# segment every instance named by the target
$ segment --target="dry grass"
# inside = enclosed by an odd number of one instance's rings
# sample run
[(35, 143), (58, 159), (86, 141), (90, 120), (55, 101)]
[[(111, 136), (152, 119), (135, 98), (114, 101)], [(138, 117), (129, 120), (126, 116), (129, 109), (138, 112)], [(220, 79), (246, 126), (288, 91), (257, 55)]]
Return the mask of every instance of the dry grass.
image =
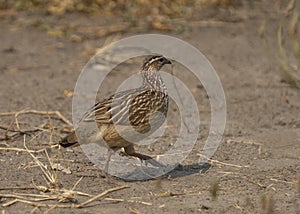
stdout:
[(300, 194), (300, 174), (297, 175), (297, 180), (296, 187), (299, 194)]
[(261, 197), (261, 204), (262, 214), (271, 214), (275, 213), (275, 202), (272, 194), (268, 193), (269, 194), (263, 194)]
[(204, 7), (209, 7), (226, 8), (233, 8), (241, 5), (241, 1), (239, 0), (199, 0), (200, 4)]
[[(108, 189), (97, 195), (93, 195), (75, 190), (82, 179), (82, 177), (76, 182), (71, 189), (65, 189), (59, 180), (58, 166), (63, 165), (60, 161), (66, 162), (67, 160), (55, 158), (51, 157), (48, 152), (49, 147), (57, 150), (56, 153), (60, 153), (60, 148), (52, 142), (52, 135), (54, 135), (55, 130), (53, 126), (52, 116), (60, 119), (61, 123), (70, 124), (70, 123), (61, 113), (54, 111), (39, 111), (31, 109), (29, 110), (24, 110), (17, 112), (10, 112), (0, 113), (0, 117), (13, 116), (14, 122), (7, 126), (0, 126), (7, 132), (19, 133), (18, 134), (23, 136), (23, 148), (0, 147), (0, 150), (5, 151), (14, 151), (27, 153), (39, 168), (41, 173), (40, 177), (37, 177), (39, 183), (43, 183), (46, 185), (36, 185), (35, 180), (32, 179), (32, 184), (28, 184), (28, 186), (18, 187), (0, 187), (0, 190), (11, 190), (15, 191), (22, 190), (30, 191), (27, 193), (22, 193), (14, 192), (10, 194), (0, 194), (0, 198), (3, 200), (1, 205), (3, 208), (11, 206), (17, 203), (21, 203), (30, 205), (36, 208), (46, 208), (45, 213), (57, 208), (82, 208), (102, 198), (112, 192), (128, 188), (128, 186), (121, 186)], [(34, 136), (29, 137), (28, 133), (20, 128), (18, 116), (22, 114), (43, 115), (48, 117), (49, 122), (48, 133), (43, 129), (35, 129), (33, 128), (27, 129), (36, 132)], [(46, 133), (49, 138), (49, 142), (47, 148), (36, 150), (28, 148), (27, 144), (32, 145), (34, 140), (42, 133)], [(87, 197), (87, 199), (81, 202), (78, 201), (78, 196)], [(38, 190), (38, 194), (34, 193)], [(12, 140), (8, 138), (7, 140)]]
[(217, 198), (219, 190), (220, 190), (220, 180), (218, 179), (214, 179), (211, 183), (209, 189), (209, 191), (213, 200), (215, 200)]
[(199, 0), (201, 1), (193, 0), (176, 0), (172, 1), (148, 0), (135, 0), (131, 1), (115, 0), (78, 0), (74, 1), (66, 0), (0, 0), (0, 9), (16, 8), (22, 10), (37, 10), (53, 14), (63, 14), (69, 12), (99, 13), (107, 15), (116, 15), (118, 16), (124, 14), (124, 11), (128, 11), (126, 13), (127, 17), (134, 16), (142, 16), (156, 13), (162, 15), (166, 15), (172, 17), (181, 17), (190, 15), (195, 7), (217, 7), (228, 8), (235, 7), (241, 4), (239, 0)]
[(116, 0), (78, 0), (74, 1), (70, 0), (0, 0), (0, 17), (18, 16), (18, 11), (25, 11), (31, 14), (48, 14), (59, 17), (68, 13), (82, 13), (97, 14), (98, 19), (110, 20), (110, 25), (104, 24), (96, 26), (83, 26), (79, 24), (71, 23), (52, 22), (46, 19), (42, 19), (39, 17), (27, 20), (25, 24), (42, 30), (51, 36), (68, 39), (74, 42), (81, 42), (86, 39), (91, 39), (100, 38), (123, 33), (129, 30), (139, 32), (143, 30), (149, 30), (153, 29), (161, 31), (169, 31), (180, 32), (198, 26), (223, 26), (229, 24), (237, 24), (233, 21), (220, 19), (213, 17), (209, 19), (193, 21), (193, 17), (198, 17), (205, 8), (223, 9), (233, 11), (232, 9), (242, 5), (239, 0), (215, 0), (211, 1), (207, 0), (176, 0), (172, 1), (148, 0), (134, 0), (130, 1)]
[[(260, 36), (263, 40), (269, 52), (274, 58), (278, 59), (279, 65), (282, 71), (289, 80), (291, 84), (300, 89), (300, 48), (298, 40), (298, 29), (297, 27), (299, 23), (299, 15), (296, 9), (296, 0), (290, 0), (289, 4), (286, 7), (282, 13), (283, 15), (278, 25), (277, 32), (277, 39), (278, 51), (274, 50), (270, 47), (266, 32), (267, 21), (265, 20), (262, 24), (259, 30)], [(289, 44), (292, 48), (292, 52), (290, 49)]]
[[(166, 1), (163, 3), (158, 0), (143, 0), (128, 1), (116, 0), (88, 0), (90, 1), (81, 0), (73, 1), (67, 0), (0, 0), (1, 6), (2, 4), (2, 9), (15, 8), (22, 10), (40, 11), (56, 15), (61, 15), (70, 12), (98, 13), (108, 16), (118, 16), (123, 15), (129, 18), (138, 17), (152, 14), (157, 13), (175, 17), (176, 16), (187, 15), (186, 13), (192, 9), (195, 5), (197, 1), (193, 0), (194, 1), (182, 0)], [(126, 13), (124, 14), (124, 10)]]
[[(171, 20), (178, 19), (186, 19), (191, 18), (194, 14), (199, 14), (202, 9), (209, 7), (230, 9), (241, 5), (240, 1), (236, 0), (212, 0), (214, 1), (203, 0), (199, 1), (195, 0), (175, 0), (171, 1), (149, 0), (134, 0), (130, 1), (116, 0), (78, 0), (74, 1), (70, 0), (0, 0), (0, 10), (17, 9), (15, 10), (27, 11), (51, 14), (52, 15), (61, 15), (74, 12), (98, 14), (104, 17), (113, 17), (120, 18), (126, 23), (125, 29), (128, 29), (128, 23), (132, 26), (136, 26), (146, 28), (150, 28), (160, 30), (179, 30), (182, 28), (177, 24), (173, 24)], [(43, 23), (42, 26), (43, 28), (56, 36), (63, 37), (65, 32), (53, 28), (48, 25)], [(119, 23), (122, 25), (112, 30), (119, 32), (124, 30), (123, 23)], [(73, 35), (72, 40), (81, 40)], [(107, 35), (105, 28), (103, 33)]]
[[(0, 130), (5, 130), (4, 134), (0, 136), (0, 140), (11, 140), (21, 135), (28, 134), (26, 135), (31, 135), (35, 133), (41, 134), (45, 132), (49, 132), (49, 144), (52, 145), (53, 143), (53, 137), (54, 135), (60, 137), (60, 134), (56, 132), (59, 129), (64, 132), (66, 132), (70, 131), (63, 126), (55, 127), (53, 127), (52, 118), (54, 118), (58, 119), (63, 122), (68, 126), (72, 126), (72, 123), (58, 111), (40, 111), (32, 109), (23, 109), (23, 110), (16, 112), (2, 112), (0, 113), (0, 117), (12, 117), (11, 123), (7, 126), (0, 124)], [(22, 129), (20, 125), (19, 118), (22, 115), (35, 115), (46, 116), (48, 119), (48, 121), (38, 126), (31, 127), (26, 129)]]

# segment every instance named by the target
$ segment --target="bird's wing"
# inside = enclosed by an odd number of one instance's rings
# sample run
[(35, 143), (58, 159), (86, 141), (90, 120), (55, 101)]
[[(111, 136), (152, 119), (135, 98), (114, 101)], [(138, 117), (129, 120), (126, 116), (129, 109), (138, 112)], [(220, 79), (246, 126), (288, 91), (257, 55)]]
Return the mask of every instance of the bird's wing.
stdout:
[(96, 122), (100, 124), (111, 124), (113, 123), (119, 125), (130, 125), (128, 113), (129, 114), (131, 103), (136, 96), (141, 92), (139, 89), (132, 89), (125, 91), (119, 92), (113, 95), (108, 98), (96, 103), (96, 104), (85, 113), (82, 118), (81, 121), (86, 122)]
[(163, 112), (163, 107), (164, 101), (166, 95), (162, 92), (153, 91), (141, 88), (137, 88), (117, 93), (114, 95), (97, 103), (83, 116), (82, 121), (87, 122), (96, 122), (99, 124), (110, 124), (130, 126), (137, 126), (148, 122), (150, 116), (153, 112), (158, 111)]

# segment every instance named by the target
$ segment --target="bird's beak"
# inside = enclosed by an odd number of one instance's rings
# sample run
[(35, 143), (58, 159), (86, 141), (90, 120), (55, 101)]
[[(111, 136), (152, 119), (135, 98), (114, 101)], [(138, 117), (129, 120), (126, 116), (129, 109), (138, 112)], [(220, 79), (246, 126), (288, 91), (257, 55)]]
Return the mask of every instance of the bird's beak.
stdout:
[(172, 64), (170, 60), (166, 59), (165, 58), (164, 64)]

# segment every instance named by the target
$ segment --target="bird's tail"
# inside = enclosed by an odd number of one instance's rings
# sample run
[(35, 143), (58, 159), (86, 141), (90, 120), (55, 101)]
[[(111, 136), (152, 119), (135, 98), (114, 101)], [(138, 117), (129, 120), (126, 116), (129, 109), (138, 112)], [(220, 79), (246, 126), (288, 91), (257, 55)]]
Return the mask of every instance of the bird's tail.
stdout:
[(74, 147), (79, 145), (76, 134), (75, 135), (75, 131), (72, 132), (65, 137), (60, 140), (59, 144), (63, 147)]

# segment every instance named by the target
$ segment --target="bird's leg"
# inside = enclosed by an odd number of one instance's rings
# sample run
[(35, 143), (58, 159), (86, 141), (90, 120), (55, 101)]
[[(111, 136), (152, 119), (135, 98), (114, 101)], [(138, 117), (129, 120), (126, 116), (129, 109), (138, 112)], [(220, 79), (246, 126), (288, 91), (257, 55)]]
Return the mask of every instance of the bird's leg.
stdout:
[(154, 166), (158, 167), (162, 167), (166, 166), (162, 164), (157, 161), (151, 157), (150, 156), (135, 152), (133, 145), (131, 145), (129, 146), (124, 148), (124, 149), (126, 153), (127, 154), (131, 156), (137, 157), (141, 160), (143, 160), (147, 163), (149, 163)]
[(111, 157), (114, 152), (115, 151), (109, 148), (108, 149), (108, 150), (106, 158), (106, 162), (104, 170), (105, 174), (108, 175), (108, 170), (109, 164)]

